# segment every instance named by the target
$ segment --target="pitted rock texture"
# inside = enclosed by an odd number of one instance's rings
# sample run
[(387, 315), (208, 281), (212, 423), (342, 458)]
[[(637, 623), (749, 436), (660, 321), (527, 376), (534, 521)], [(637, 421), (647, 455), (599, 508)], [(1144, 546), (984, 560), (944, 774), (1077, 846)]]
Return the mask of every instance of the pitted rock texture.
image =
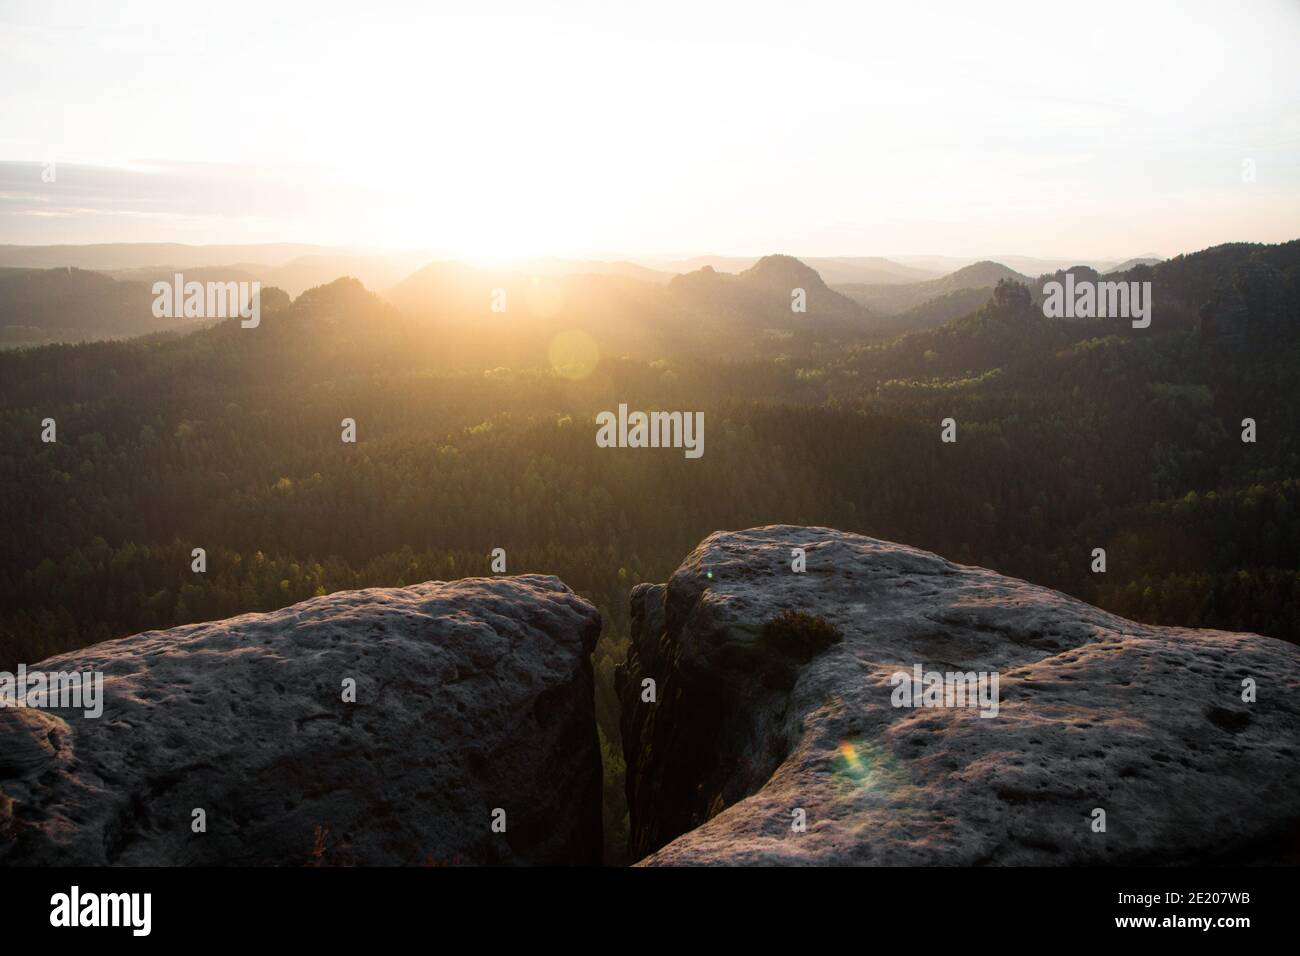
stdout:
[[(601, 769), (594, 716), (594, 684), (589, 658), (601, 626), (598, 612), (554, 577), (529, 575), (334, 593), (277, 611), (135, 635), (50, 659), (32, 667), (44, 671), (99, 670), (104, 673), (105, 710), (97, 720), (69, 710), (0, 709), (0, 864), (255, 865), (433, 864), (599, 864), (601, 857)], [(193, 809), (205, 810), (207, 833), (192, 833)], [(492, 832), (493, 810), (505, 810), (505, 833)], [(343, 702), (343, 681), (356, 681), (356, 703)]]
[[(1079, 865), (1287, 862), (1300, 858), (1300, 648), (1259, 635), (1150, 626), (1117, 617), (1057, 592), (898, 544), (824, 528), (775, 526), (707, 537), (664, 585), (640, 585), (632, 594), (633, 635), (628, 659), (615, 674), (622, 705), (633, 858), (648, 864)], [(983, 719), (976, 708), (895, 708), (891, 675), (920, 664), (926, 672), (998, 672), (1001, 702), (997, 716)], [(788, 610), (821, 619), (840, 639), (800, 646), (772, 641), (769, 623)], [(792, 572), (793, 548), (806, 549), (807, 572)], [(1241, 699), (1247, 677), (1258, 687), (1254, 704)], [(643, 702), (646, 678), (655, 681), (656, 703)], [(1105, 810), (1105, 833), (1092, 828), (1097, 808)], [(795, 829), (796, 810), (805, 811), (806, 832)]]

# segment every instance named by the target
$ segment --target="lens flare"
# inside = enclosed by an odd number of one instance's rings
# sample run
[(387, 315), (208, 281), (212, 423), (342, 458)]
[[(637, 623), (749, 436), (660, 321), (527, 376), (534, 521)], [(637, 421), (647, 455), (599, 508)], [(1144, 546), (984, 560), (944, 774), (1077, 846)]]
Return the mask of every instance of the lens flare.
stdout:
[(909, 785), (909, 775), (905, 766), (888, 751), (869, 741), (846, 741), (840, 743), (832, 760), (834, 772), (839, 779), (856, 787), (878, 791), (890, 791)]
[(551, 369), (558, 375), (568, 380), (579, 380), (587, 378), (595, 371), (599, 358), (599, 349), (594, 338), (583, 330), (572, 329), (560, 333), (553, 338), (548, 349), (548, 356)]

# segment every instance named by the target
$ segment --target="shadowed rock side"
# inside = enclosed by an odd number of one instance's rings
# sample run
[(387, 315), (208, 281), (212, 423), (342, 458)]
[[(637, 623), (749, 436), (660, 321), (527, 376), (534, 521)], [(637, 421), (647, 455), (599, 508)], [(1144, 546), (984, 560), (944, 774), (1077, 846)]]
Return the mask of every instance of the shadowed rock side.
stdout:
[[(1275, 862), (1296, 859), (1300, 818), (1300, 704), (1300, 649), (1257, 635), (1141, 625), (1053, 591), (904, 546), (829, 529), (776, 526), (709, 536), (663, 585), (641, 585), (632, 594), (633, 635), (628, 659), (615, 677), (622, 702), (632, 856), (650, 864), (1097, 864)], [(1000, 673), (1000, 711), (990, 719), (969, 708), (894, 708), (890, 676), (920, 663), (926, 671)], [(782, 612), (799, 612), (831, 638), (804, 642), (771, 639)], [(791, 572), (791, 548), (806, 548), (806, 573)], [(1241, 700), (1245, 677), (1258, 683), (1256, 703)], [(656, 681), (657, 703), (642, 702), (644, 679)], [(1093, 832), (1094, 808), (1106, 813), (1106, 832)], [(806, 833), (792, 829), (796, 808), (806, 811)]]
[[(528, 575), (335, 593), (270, 613), (141, 634), (46, 660), (41, 671), (99, 669), (105, 673), (103, 716), (89, 720), (77, 710), (0, 709), (0, 864), (599, 864), (601, 857), (601, 769), (595, 726), (590, 656), (600, 628), (599, 613), (554, 577)], [(192, 809), (206, 810), (207, 833), (191, 833)], [(494, 807), (506, 810), (506, 833), (491, 832)], [(345, 678), (356, 680), (356, 703), (342, 702)]]

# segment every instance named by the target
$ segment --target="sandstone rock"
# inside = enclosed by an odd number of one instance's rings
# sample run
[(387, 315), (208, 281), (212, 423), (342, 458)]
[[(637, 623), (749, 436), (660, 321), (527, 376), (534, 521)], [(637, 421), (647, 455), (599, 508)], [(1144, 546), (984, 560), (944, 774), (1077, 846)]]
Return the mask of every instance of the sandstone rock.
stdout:
[[(618, 674), (634, 857), (648, 864), (1001, 864), (1086, 865), (1268, 862), (1295, 859), (1300, 829), (1300, 649), (1259, 635), (1150, 626), (1122, 619), (1059, 593), (905, 546), (823, 528), (776, 526), (710, 536), (686, 559), (667, 585), (642, 585), (633, 592), (633, 645)], [(970, 708), (893, 707), (891, 675), (918, 664), (929, 672), (998, 672), (1001, 709), (989, 719)], [(769, 623), (788, 610), (823, 620), (837, 640), (776, 641)], [(791, 548), (806, 548), (807, 572), (791, 572)], [(657, 703), (642, 703), (642, 681), (656, 681)], [(1258, 701), (1242, 702), (1244, 678), (1257, 682)], [(1094, 809), (1105, 810), (1106, 832), (1093, 832)], [(792, 828), (796, 808), (806, 812), (806, 833)]]
[[(96, 720), (68, 711), (0, 708), (0, 864), (599, 864), (601, 856), (601, 777), (589, 657), (600, 629), (599, 613), (553, 577), (528, 575), (335, 593), (270, 613), (141, 634), (50, 659), (36, 666), (45, 671), (90, 669), (104, 671), (105, 711)], [(205, 809), (207, 833), (191, 832), (192, 809)], [(506, 810), (506, 833), (491, 832), (493, 809)], [(343, 679), (356, 680), (356, 703), (343, 702)]]

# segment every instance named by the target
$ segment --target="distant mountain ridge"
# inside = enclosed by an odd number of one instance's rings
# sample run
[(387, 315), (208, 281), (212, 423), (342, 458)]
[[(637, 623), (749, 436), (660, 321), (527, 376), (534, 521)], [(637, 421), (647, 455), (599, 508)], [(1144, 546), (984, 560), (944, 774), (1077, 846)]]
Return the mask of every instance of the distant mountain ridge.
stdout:
[(402, 312), (442, 330), (453, 352), (508, 366), (544, 352), (559, 333), (582, 333), (598, 344), (602, 354), (681, 355), (708, 348), (739, 357), (783, 352), (808, 346), (821, 337), (865, 338), (877, 333), (877, 322), (868, 310), (830, 288), (814, 268), (788, 255), (766, 256), (737, 275), (706, 266), (662, 283), (614, 274), (578, 273), (547, 275), (477, 268), (453, 261), (429, 264), (384, 293)]
[[(100, 272), (68, 267), (44, 269), (0, 268), (0, 347), (21, 346), (127, 338), (162, 332), (191, 332), (208, 323), (204, 320), (154, 316), (153, 282), (159, 279), (172, 283), (172, 272), (161, 272), (146, 279), (118, 279)], [(186, 271), (186, 280), (205, 283), (210, 281), (229, 282), (249, 281), (249, 274), (238, 270), (196, 268)], [(276, 287), (264, 285), (260, 293), (263, 311), (288, 305), (288, 297)]]
[(209, 277), (223, 281), (259, 280), (263, 285), (279, 287), (293, 296), (346, 275), (355, 276), (372, 288), (387, 288), (429, 260), (426, 252), (354, 252), (330, 247), (300, 244), (205, 245), (195, 246), (176, 243), (121, 243), (109, 244), (38, 246), (0, 245), (0, 267), (34, 269), (71, 268), (99, 272), (123, 280), (149, 282), (170, 278), (174, 273), (201, 269), (214, 274)]
[(0, 268), (0, 345), (33, 344), (57, 341), (79, 341), (96, 338), (128, 337), (175, 328), (178, 323), (175, 319), (158, 320), (152, 314), (152, 296), (149, 286), (138, 282), (118, 282), (98, 272), (64, 267), (48, 269)]
[(0, 267), (45, 269), (70, 266), (75, 268), (98, 271), (131, 269), (162, 265), (170, 265), (182, 268), (253, 263), (261, 265), (279, 265), (301, 256), (318, 254), (327, 247), (304, 244), (282, 243), (236, 245), (191, 245), (179, 243), (107, 243), (101, 244), (32, 246), (16, 245), (0, 245)]
[[(926, 324), (940, 324), (963, 313), (951, 313), (941, 307), (936, 309), (933, 300), (942, 300), (949, 305), (962, 309), (973, 303), (975, 307), (988, 299), (985, 295), (981, 301), (969, 295), (953, 297), (953, 294), (974, 290), (992, 290), (999, 281), (1008, 280), (1031, 286), (1035, 280), (1000, 263), (989, 261), (981, 261), (963, 267), (947, 275), (922, 282), (903, 284), (847, 284), (836, 286), (837, 290), (876, 313), (885, 316), (899, 317), (913, 310), (922, 315), (922, 305), (930, 303), (937, 323), (932, 320)], [(918, 326), (900, 322), (899, 329), (910, 329)]]
[[(886, 283), (903, 283), (920, 281), (936, 277), (939, 273), (929, 270), (910, 267), (883, 257), (798, 257), (801, 262), (816, 270), (827, 284), (855, 282)], [(675, 260), (644, 260), (666, 271), (681, 274), (697, 271), (707, 267), (719, 272), (738, 274), (751, 268), (763, 258), (759, 256), (745, 257), (707, 255)]]
[(893, 256), (894, 261), (917, 268), (930, 270), (937, 274), (948, 274), (980, 261), (995, 261), (1025, 275), (1035, 276), (1056, 271), (1078, 264), (1085, 264), (1101, 272), (1117, 270), (1126, 265), (1139, 262), (1153, 263), (1163, 261), (1163, 257), (1150, 252), (1124, 259), (1095, 258), (1087, 256), (1065, 257), (1038, 257), (1015, 254), (998, 253), (974, 257), (923, 255)]
[[(743, 326), (778, 329), (817, 328), (827, 331), (860, 332), (867, 331), (874, 321), (870, 312), (858, 303), (829, 287), (814, 268), (791, 255), (766, 255), (738, 274), (719, 272), (708, 266), (676, 277), (669, 283), (668, 291), (687, 307), (719, 318), (739, 321)], [(804, 311), (795, 311), (797, 291), (801, 289)]]
[[(282, 287), (297, 295), (350, 275), (368, 289), (379, 289), (405, 312), (450, 331), (450, 344), (485, 358), (497, 346), (514, 362), (535, 355), (566, 327), (590, 335), (607, 352), (681, 354), (701, 348), (725, 349), (738, 355), (777, 355), (813, 347), (816, 343), (876, 338), (937, 327), (980, 310), (1000, 281), (1022, 284), (1040, 302), (1042, 282), (1070, 271), (1094, 281), (1104, 274), (1081, 264), (1033, 278), (995, 260), (971, 263), (947, 275), (916, 282), (830, 284), (812, 263), (787, 255), (762, 256), (735, 274), (708, 266), (672, 276), (628, 262), (559, 259), (521, 260), (514, 269), (480, 268), (444, 261), (405, 271), (409, 255), (372, 261), (333, 255), (306, 255), (273, 267), (251, 263), (199, 266), (151, 265), (103, 272), (74, 268), (0, 270), (0, 346), (127, 337), (162, 331), (192, 331), (192, 327), (154, 319), (150, 311), (152, 283), (180, 272), (197, 281), (261, 281), (265, 290)], [(1242, 285), (1272, 280), (1244, 278), (1246, 270), (1288, 270), (1293, 243), (1270, 245), (1234, 243), (1151, 264), (1134, 260), (1125, 271), (1104, 273), (1109, 280), (1155, 281), (1163, 323), (1192, 328), (1211, 299), (1222, 329), (1252, 293)], [(508, 291), (510, 317), (503, 319), (490, 308), (495, 289)], [(143, 244), (149, 250), (216, 248)], [(40, 247), (49, 252), (80, 247)], [(531, 326), (514, 324), (531, 315)]]
[(1101, 268), (1100, 271), (1104, 274), (1110, 274), (1126, 272), (1140, 265), (1144, 265), (1153, 266), (1165, 260), (1158, 257), (1139, 257), (1137, 258), (1129, 259), (1110, 268)]

